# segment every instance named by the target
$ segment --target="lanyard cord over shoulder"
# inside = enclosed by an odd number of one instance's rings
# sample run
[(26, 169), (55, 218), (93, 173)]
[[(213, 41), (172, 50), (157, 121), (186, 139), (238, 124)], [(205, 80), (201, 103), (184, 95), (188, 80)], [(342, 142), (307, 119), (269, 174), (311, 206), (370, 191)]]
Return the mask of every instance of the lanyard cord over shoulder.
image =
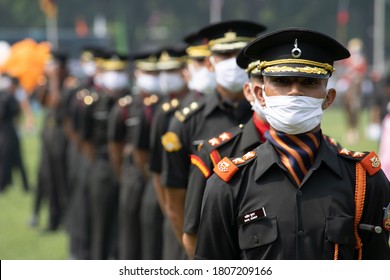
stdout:
[[(358, 233), (358, 226), (360, 222), (362, 216), (364, 205), (365, 196), (366, 188), (366, 171), (359, 161), (356, 165), (356, 177), (355, 194), (354, 198), (355, 204), (354, 229), (354, 233), (356, 241), (356, 247), (358, 251), (358, 260), (362, 260), (362, 242), (360, 237)], [(338, 255), (339, 251), (338, 248), (338, 244), (335, 244), (334, 260), (338, 260)]]

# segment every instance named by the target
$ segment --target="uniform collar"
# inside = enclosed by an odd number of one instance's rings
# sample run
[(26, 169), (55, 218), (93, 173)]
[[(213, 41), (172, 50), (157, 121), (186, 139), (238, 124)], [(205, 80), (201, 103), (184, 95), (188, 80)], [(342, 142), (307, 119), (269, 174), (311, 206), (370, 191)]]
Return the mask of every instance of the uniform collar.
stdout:
[(219, 95), (215, 90), (215, 92), (206, 96), (204, 100), (205, 104), (204, 114), (207, 116), (213, 112), (219, 105), (220, 101)]
[[(318, 150), (314, 163), (312, 167), (309, 171), (309, 175), (315, 170), (319, 168), (323, 163), (334, 173), (342, 179), (341, 168), (336, 150), (327, 142), (321, 137), (321, 144)], [(255, 173), (255, 180), (259, 179), (272, 165), (277, 164), (280, 168), (285, 169), (283, 165), (280, 161), (279, 157), (272, 144), (268, 140), (257, 148), (256, 147), (256, 151), (258, 162)], [(305, 182), (303, 180), (302, 184)]]
[[(223, 111), (227, 110), (222, 103), (222, 99), (218, 92), (216, 90), (215, 92), (211, 94), (206, 96), (204, 100), (205, 104), (204, 115), (207, 116), (217, 109)], [(245, 121), (247, 121), (252, 112), (250, 104), (244, 99), (243, 99), (237, 103), (235, 108), (233, 109), (231, 113), (234, 114), (236, 119), (242, 119)]]
[(255, 126), (253, 120), (253, 116), (244, 126), (242, 134), (242, 137), (239, 146), (239, 150), (242, 151), (246, 150), (250, 147), (255, 146), (257, 146), (262, 143), (261, 138), (260, 140), (259, 134)]

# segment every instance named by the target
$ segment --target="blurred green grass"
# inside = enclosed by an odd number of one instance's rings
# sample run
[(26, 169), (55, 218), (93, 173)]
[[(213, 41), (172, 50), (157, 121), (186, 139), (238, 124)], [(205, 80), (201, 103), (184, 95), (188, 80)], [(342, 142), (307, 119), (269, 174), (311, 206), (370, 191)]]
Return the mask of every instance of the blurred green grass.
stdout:
[[(38, 228), (31, 228), (28, 223), (31, 215), (34, 196), (34, 189), (28, 193), (22, 192), (21, 182), (19, 174), (15, 172), (13, 185), (4, 193), (0, 195), (0, 223), (1, 227), (0, 234), (0, 259), (15, 260), (46, 260), (50, 259), (57, 260), (68, 259), (68, 238), (66, 233), (62, 230), (55, 233), (42, 233), (42, 230), (46, 224), (47, 216), (47, 204), (44, 204), (40, 216), (40, 224)], [(378, 142), (366, 139), (365, 134), (365, 128), (368, 122), (368, 112), (364, 110), (360, 116), (360, 124), (359, 128), (360, 140), (356, 145), (348, 146), (345, 139), (346, 123), (342, 110), (338, 108), (331, 108), (325, 112), (323, 119), (322, 126), (323, 132), (339, 141), (341, 144), (349, 149), (357, 151), (366, 151), (373, 150), (378, 153)], [(22, 132), (21, 137), (22, 150), (24, 153), (24, 160), (29, 177), (30, 185), (34, 188), (36, 183), (37, 165), (39, 161), (40, 141), (40, 125), (42, 114), (37, 115), (37, 126), (36, 131), (32, 133)]]

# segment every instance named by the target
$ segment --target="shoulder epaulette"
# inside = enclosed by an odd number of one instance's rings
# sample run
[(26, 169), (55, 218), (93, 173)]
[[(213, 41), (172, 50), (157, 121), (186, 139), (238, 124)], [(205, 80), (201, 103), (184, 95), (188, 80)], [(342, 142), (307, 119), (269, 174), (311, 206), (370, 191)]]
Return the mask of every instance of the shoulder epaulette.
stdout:
[(178, 106), (180, 105), (180, 101), (179, 100), (175, 98), (170, 101), (164, 102), (161, 106), (162, 110), (167, 113), (172, 112), (176, 110), (177, 110)]
[(223, 181), (228, 182), (232, 179), (239, 169), (239, 168), (244, 166), (256, 158), (256, 153), (255, 151), (251, 151), (240, 157), (239, 157), (232, 159), (225, 157), (220, 161), (216, 165), (213, 170)]
[(209, 155), (212, 162), (214, 166), (221, 160), (218, 149), (231, 141), (237, 136), (242, 133), (242, 129), (243, 125), (238, 126), (226, 132), (222, 132), (219, 136), (215, 137), (212, 138), (202, 143), (202, 147)]
[(151, 106), (155, 104), (159, 101), (159, 97), (157, 95), (153, 94), (149, 96), (144, 98), (143, 101), (144, 105), (147, 106)]
[(380, 171), (381, 167), (381, 163), (378, 156), (377, 155), (374, 151), (368, 152), (361, 152), (351, 151), (345, 148), (342, 148), (338, 149), (338, 155), (348, 159), (360, 162), (361, 164), (368, 173), (371, 176)]
[(192, 115), (196, 112), (200, 110), (204, 105), (204, 102), (199, 102), (195, 101), (193, 102), (192, 102), (185, 107), (180, 110), (177, 110), (175, 113), (175, 118), (177, 118), (180, 122), (184, 122), (185, 121)]
[(118, 99), (118, 105), (121, 107), (125, 107), (131, 104), (133, 100), (132, 96), (128, 95), (125, 96)]
[(79, 100), (83, 100), (85, 96), (89, 95), (90, 94), (88, 89), (83, 88), (83, 89), (78, 90), (76, 94), (76, 98)]
[(79, 79), (75, 78), (77, 77), (70, 76), (68, 77), (64, 80), (64, 84), (66, 88), (71, 90), (80, 87), (80, 83)]
[(84, 96), (83, 100), (85, 105), (89, 106), (93, 104), (95, 102), (99, 100), (99, 95), (98, 93), (94, 91), (92, 92), (88, 91), (86, 95)]
[(326, 135), (323, 135), (324, 138), (326, 142), (327, 142), (332, 145), (332, 146), (338, 148), (336, 149), (342, 148), (341, 144), (335, 139)]

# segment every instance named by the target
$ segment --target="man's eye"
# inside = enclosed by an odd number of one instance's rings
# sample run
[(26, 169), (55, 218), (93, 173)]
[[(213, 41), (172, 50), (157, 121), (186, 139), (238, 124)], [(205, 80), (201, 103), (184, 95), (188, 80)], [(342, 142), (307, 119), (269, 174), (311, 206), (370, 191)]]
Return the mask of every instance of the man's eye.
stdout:
[(278, 77), (274, 79), (273, 82), (276, 83), (280, 84), (284, 84), (288, 83), (288, 79), (282, 77)]
[(313, 79), (309, 78), (304, 80), (304, 84), (309, 85), (316, 85), (318, 84), (318, 80), (317, 79)]

